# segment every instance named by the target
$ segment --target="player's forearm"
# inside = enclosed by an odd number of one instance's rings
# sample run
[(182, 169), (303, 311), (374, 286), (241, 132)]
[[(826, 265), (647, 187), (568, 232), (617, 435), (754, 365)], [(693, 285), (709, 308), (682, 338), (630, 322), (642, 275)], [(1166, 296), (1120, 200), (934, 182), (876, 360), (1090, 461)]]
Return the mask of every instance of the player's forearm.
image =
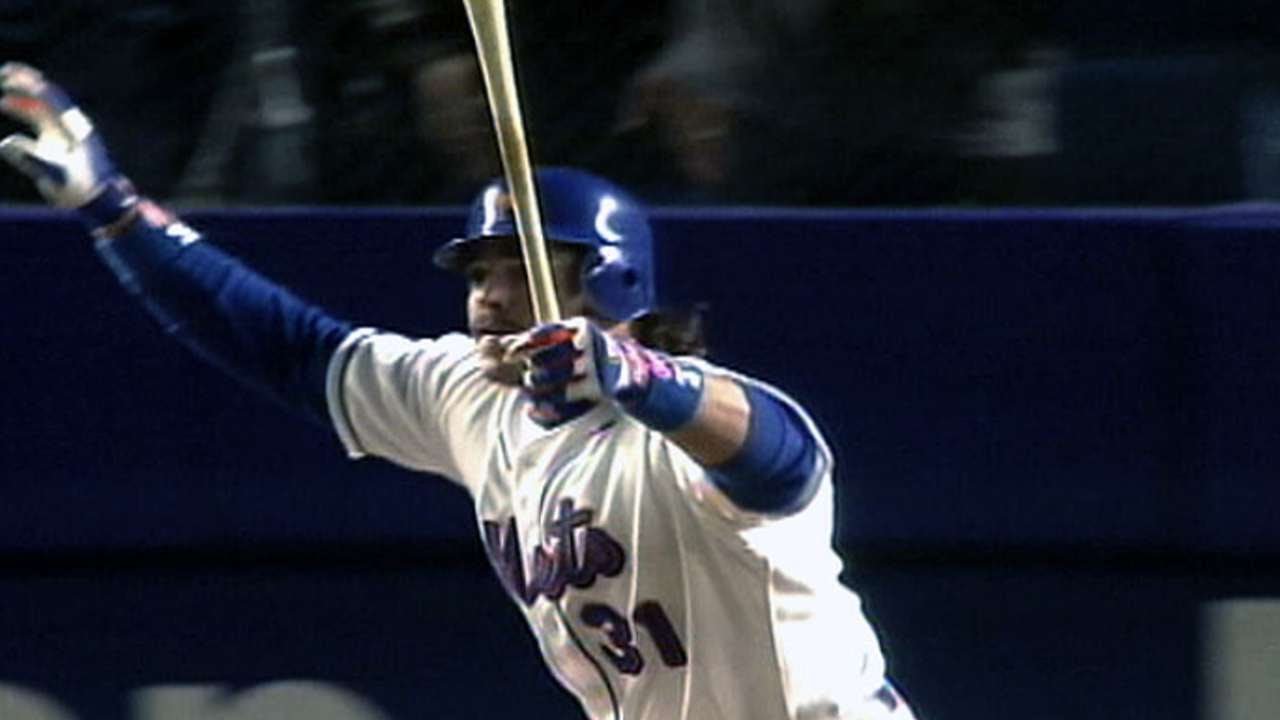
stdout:
[(787, 403), (761, 388), (724, 375), (703, 371), (702, 366), (626, 344), (619, 354), (630, 367), (645, 366), (647, 380), (636, 384), (633, 391), (616, 394), (622, 408), (648, 426), (660, 431), (708, 470), (713, 483), (737, 505), (749, 511), (782, 515), (802, 508), (816, 489), (817, 441), (811, 429)]
[(776, 514), (792, 512), (805, 505), (816, 489), (817, 442), (810, 430), (796, 413), (781, 400), (756, 387), (742, 385), (733, 379), (721, 376), (709, 376), (703, 384), (702, 395), (696, 414), (688, 423), (667, 433), (668, 437), (709, 470), (712, 481), (736, 504), (747, 510)]
[(746, 394), (738, 383), (726, 377), (713, 376), (706, 379), (695, 415), (688, 423), (667, 433), (668, 437), (701, 464), (711, 467), (723, 464), (738, 454), (747, 438), (751, 409)]
[(206, 360), (240, 380), (316, 420), (326, 419), (325, 375), (332, 353), (352, 328), (304, 302), (205, 241), (196, 232), (153, 206), (142, 204), (142, 212), (107, 235), (99, 234), (96, 249), (124, 287), (142, 303), (163, 329)]

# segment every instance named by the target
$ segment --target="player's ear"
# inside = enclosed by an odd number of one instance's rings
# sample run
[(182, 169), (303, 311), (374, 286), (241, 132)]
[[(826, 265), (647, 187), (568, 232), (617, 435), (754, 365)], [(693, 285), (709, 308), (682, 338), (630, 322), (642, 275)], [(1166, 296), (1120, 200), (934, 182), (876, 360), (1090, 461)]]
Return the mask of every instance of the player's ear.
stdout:
[(590, 253), (588, 248), (578, 245), (563, 243), (556, 243), (551, 246), (551, 256), (557, 291), (564, 297), (569, 297), (582, 292), (583, 284), (583, 276)]
[(583, 247), (564, 243), (555, 243), (549, 246), (556, 291), (562, 306), (562, 314), (566, 317), (585, 316), (594, 318), (583, 288), (583, 276), (587, 253)]

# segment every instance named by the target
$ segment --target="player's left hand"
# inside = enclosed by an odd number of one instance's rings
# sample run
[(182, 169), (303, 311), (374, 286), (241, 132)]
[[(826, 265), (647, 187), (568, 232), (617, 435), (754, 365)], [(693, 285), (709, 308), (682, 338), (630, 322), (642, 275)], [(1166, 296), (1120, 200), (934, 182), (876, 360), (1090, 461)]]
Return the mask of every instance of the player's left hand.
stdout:
[(98, 133), (91, 122), (60, 87), (48, 80), (36, 69), (21, 63), (10, 62), (0, 66), (0, 111), (32, 128), (36, 137), (14, 133), (0, 141), (0, 156), (35, 181), (37, 189), (52, 204), (59, 207), (79, 210), (89, 224), (95, 227), (108, 225), (120, 218), (138, 199), (129, 182), (116, 170)]
[(602, 400), (616, 401), (626, 410), (644, 396), (653, 377), (665, 377), (674, 371), (665, 356), (647, 349), (630, 339), (613, 337), (586, 318), (579, 317), (560, 322), (544, 324), (514, 338), (509, 348), (509, 357), (524, 362), (521, 386), (532, 398), (531, 418), (545, 427), (553, 427), (578, 417)]

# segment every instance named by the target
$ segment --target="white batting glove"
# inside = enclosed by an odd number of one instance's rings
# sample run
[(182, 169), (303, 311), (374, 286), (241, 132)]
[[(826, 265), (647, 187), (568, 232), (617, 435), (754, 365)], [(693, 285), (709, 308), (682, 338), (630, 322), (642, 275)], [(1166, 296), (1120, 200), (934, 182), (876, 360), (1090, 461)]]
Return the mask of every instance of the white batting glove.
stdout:
[(0, 66), (0, 111), (29, 126), (35, 131), (35, 137), (15, 133), (0, 141), (0, 156), (19, 170), (33, 179), (39, 192), (54, 206), (78, 210), (92, 229), (102, 228), (120, 220), (137, 202), (137, 195), (128, 181), (116, 170), (94, 126), (61, 88), (45, 79), (39, 71), (22, 63), (11, 62)]

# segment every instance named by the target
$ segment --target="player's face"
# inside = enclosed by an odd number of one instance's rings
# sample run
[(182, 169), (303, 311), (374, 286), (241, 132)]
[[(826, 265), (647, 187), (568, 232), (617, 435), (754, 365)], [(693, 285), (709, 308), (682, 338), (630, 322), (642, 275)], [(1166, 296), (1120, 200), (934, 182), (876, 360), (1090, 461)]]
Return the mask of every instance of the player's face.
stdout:
[[(507, 249), (498, 247), (482, 250), (466, 267), (468, 287), (467, 315), (470, 335), (507, 334), (521, 332), (533, 326), (534, 321), (523, 261)], [(557, 291), (560, 297), (563, 314), (567, 317), (586, 314), (586, 303), (580, 288), (577, 254), (572, 251), (554, 246), (550, 248)]]

